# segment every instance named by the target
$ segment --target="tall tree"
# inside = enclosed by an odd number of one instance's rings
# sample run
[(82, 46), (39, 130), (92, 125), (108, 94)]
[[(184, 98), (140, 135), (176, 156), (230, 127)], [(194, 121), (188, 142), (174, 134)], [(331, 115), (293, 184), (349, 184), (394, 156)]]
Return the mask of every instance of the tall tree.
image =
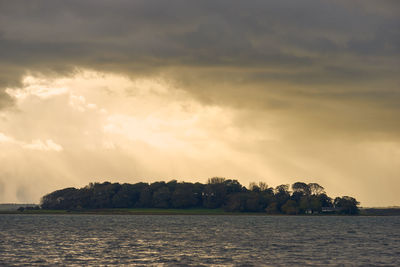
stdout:
[(359, 210), (357, 206), (359, 205), (359, 203), (355, 198), (347, 196), (342, 196), (344, 197), (336, 197), (334, 201), (334, 206), (339, 209), (339, 212), (343, 214), (358, 214), (359, 212)]
[(309, 183), (308, 186), (312, 195), (318, 195), (323, 194), (325, 193), (324, 189), (325, 188), (321, 186), (317, 183)]
[(303, 182), (297, 182), (292, 185), (292, 190), (295, 192), (301, 192), (305, 194), (306, 195), (310, 195), (311, 193), (310, 186)]

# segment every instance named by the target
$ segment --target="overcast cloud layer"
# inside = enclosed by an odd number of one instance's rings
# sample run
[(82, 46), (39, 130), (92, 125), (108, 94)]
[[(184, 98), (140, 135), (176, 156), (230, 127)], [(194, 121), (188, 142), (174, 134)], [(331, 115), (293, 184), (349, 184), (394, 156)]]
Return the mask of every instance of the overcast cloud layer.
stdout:
[(245, 186), (251, 181), (263, 180), (272, 186), (301, 180), (321, 183), (333, 195), (353, 195), (367, 206), (400, 205), (397, 189), (400, 185), (400, 5), (399, 1), (148, 1), (0, 1), (0, 202), (38, 202), (41, 195), (64, 186), (82, 186), (89, 182), (109, 180), (131, 182), (171, 179), (201, 181), (216, 175), (239, 179)]

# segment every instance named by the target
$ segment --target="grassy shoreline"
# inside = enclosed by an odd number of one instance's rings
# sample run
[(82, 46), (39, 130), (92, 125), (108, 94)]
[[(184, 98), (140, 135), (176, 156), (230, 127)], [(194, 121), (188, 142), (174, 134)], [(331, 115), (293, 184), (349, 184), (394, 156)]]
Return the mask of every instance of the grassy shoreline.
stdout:
[[(239, 215), (244, 216), (248, 215), (255, 216), (283, 216), (286, 214), (269, 214), (257, 212), (228, 212), (221, 209), (163, 209), (147, 208), (125, 209), (114, 209), (102, 209), (80, 210), (28, 210), (20, 211), (0, 210), (0, 214), (34, 214), (43, 215), (47, 214), (54, 215), (80, 214), (93, 215)], [(400, 216), (400, 209), (361, 209), (359, 216)], [(347, 216), (349, 215), (329, 214), (318, 214), (306, 215), (289, 215), (292, 216)]]
[(114, 215), (264, 215), (259, 213), (253, 213), (231, 212), (227, 212), (221, 209), (168, 209), (138, 208), (136, 209), (102, 209), (80, 210), (26, 210), (22, 212), (18, 211), (0, 211), (0, 214), (75, 214)]

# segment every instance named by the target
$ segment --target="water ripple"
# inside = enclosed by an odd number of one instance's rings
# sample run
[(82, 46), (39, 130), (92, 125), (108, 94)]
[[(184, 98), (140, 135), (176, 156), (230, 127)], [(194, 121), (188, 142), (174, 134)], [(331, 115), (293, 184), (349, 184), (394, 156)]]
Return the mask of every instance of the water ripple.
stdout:
[(179, 216), (129, 215), (113, 216), (91, 215), (0, 215), (0, 266), (22, 266), (67, 265), (71, 266), (94, 265), (178, 266), (312, 266), (316, 265), (333, 266), (400, 266), (400, 217), (341, 217), (329, 216), (325, 217), (271, 216)]

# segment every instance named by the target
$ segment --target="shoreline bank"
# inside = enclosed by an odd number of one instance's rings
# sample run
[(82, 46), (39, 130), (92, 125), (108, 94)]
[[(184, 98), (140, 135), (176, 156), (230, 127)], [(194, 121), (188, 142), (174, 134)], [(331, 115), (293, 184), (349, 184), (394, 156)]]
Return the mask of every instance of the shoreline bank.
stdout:
[(109, 209), (78, 210), (26, 210), (22, 211), (12, 210), (0, 210), (0, 215), (4, 214), (37, 215), (66, 215), (70, 214), (77, 215), (224, 215), (247, 216), (305, 216), (309, 217), (316, 216), (400, 216), (400, 209), (361, 209), (360, 214), (356, 215), (327, 214), (323, 213), (315, 214), (299, 214), (295, 215), (275, 214), (270, 214), (258, 212), (230, 212), (219, 209), (138, 209), (114, 209)]

